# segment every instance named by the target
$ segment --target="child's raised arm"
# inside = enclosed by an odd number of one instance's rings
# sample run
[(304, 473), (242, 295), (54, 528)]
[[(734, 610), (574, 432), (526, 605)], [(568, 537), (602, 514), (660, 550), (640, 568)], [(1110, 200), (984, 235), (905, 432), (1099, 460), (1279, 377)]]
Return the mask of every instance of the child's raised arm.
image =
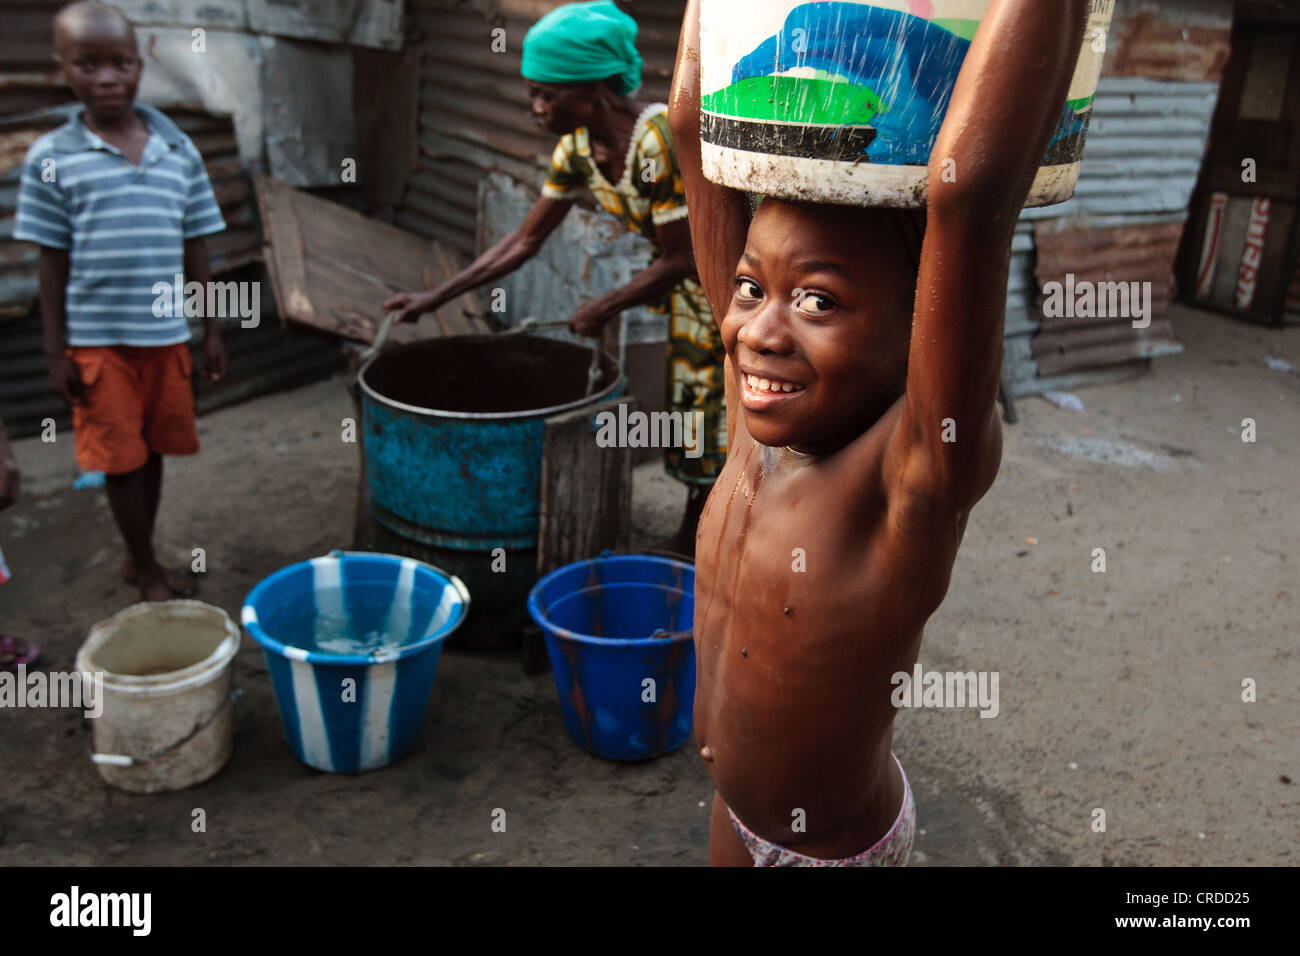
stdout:
[(696, 266), (700, 280), (717, 321), (721, 321), (734, 295), (734, 271), (745, 246), (749, 222), (748, 203), (745, 194), (708, 181), (702, 171), (700, 136), (700, 95), (699, 0), (690, 0), (685, 13), (669, 100), (669, 114), (679, 163), (687, 196)]
[(1001, 362), (1006, 288), (1011, 244), (1016, 222), (1061, 111), (1082, 42), (1090, 0), (993, 0), (978, 30), (963, 65), (929, 162), (927, 224), (917, 285), (905, 403), (885, 461), (887, 481), (911, 493), (961, 511), (973, 504), (991, 485), (999, 461), (1000, 435), (994, 413)]
[[(690, 228), (697, 272), (716, 323), (721, 324), (733, 297), (735, 268), (745, 248), (749, 222), (747, 197), (742, 193), (711, 182), (703, 176), (700, 140), (700, 91), (699, 0), (689, 0), (683, 21), (676, 63), (669, 99), (669, 118), (688, 203)], [(724, 374), (729, 439), (733, 438), (738, 412), (738, 397), (733, 393), (730, 363), (728, 358)]]

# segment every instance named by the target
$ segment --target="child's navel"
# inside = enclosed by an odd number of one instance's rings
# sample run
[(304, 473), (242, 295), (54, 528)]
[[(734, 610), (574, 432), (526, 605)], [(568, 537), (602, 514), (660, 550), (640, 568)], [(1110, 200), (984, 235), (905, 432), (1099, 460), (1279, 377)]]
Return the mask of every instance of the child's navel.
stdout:
[(709, 746), (705, 745), (700, 750), (700, 754), (703, 760), (707, 762), (713, 762), (714, 759), (713, 754)]

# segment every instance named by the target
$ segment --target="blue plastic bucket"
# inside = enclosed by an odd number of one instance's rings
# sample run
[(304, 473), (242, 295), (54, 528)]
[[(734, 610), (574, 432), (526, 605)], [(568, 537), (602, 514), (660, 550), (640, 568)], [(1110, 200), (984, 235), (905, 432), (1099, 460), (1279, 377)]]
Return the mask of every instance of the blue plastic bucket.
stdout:
[(527, 610), (544, 632), (567, 732), (578, 746), (606, 759), (626, 761), (643, 760), (675, 750), (688, 738), (691, 729), (695, 681), (695, 652), (692, 638), (694, 566), (686, 562), (649, 555), (605, 555), (567, 565), (541, 578), (530, 592)]
[[(298, 759), (315, 768), (333, 772), (359, 772), (384, 766), (409, 752), (418, 737), (444, 641), (465, 620), (471, 598), (460, 580), (424, 563), (392, 555), (335, 551), (327, 556), (288, 566), (264, 579), (248, 594), (241, 619), (250, 636), (263, 648), (288, 742)], [(365, 653), (337, 653), (340, 640), (374, 635), (375, 648)]]

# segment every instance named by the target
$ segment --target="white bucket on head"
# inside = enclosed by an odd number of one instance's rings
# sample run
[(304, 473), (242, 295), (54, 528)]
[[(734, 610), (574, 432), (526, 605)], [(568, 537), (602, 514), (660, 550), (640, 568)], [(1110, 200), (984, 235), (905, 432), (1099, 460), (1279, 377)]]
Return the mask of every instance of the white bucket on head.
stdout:
[(148, 793), (177, 790), (205, 781), (220, 771), (230, 756), (233, 737), (231, 702), (234, 658), (240, 647), (240, 631), (223, 610), (192, 599), (133, 605), (93, 627), (77, 655), (76, 664), (85, 681), (102, 675), (102, 714), (93, 720), (94, 760), (104, 781), (129, 792)]
[[(782, 198), (848, 205), (914, 207), (924, 206), (930, 152), (941, 126), (960, 66), (991, 0), (702, 0), (700, 19), (702, 168), (706, 178), (734, 189)], [(1066, 201), (1074, 194), (1115, 0), (1094, 0), (1065, 105), (1025, 205), (1042, 206)]]

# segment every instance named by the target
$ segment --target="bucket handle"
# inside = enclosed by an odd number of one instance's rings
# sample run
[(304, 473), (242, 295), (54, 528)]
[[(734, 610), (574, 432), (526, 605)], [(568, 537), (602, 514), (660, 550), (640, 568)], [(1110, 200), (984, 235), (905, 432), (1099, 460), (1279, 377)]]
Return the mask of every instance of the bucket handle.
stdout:
[(94, 764), (127, 767), (151, 763), (164, 757), (191, 740), (213, 723), (217, 718), (243, 691), (236, 688), (209, 716), (184, 737), (160, 751), (146, 756), (137, 756), (122, 754), (109, 754), (97, 753), (87, 747)]
[(515, 326), (491, 333), (497, 337), (505, 337), (522, 334), (529, 333), (536, 329), (544, 329), (568, 327), (568, 319), (541, 321), (531, 315), (524, 318)]

